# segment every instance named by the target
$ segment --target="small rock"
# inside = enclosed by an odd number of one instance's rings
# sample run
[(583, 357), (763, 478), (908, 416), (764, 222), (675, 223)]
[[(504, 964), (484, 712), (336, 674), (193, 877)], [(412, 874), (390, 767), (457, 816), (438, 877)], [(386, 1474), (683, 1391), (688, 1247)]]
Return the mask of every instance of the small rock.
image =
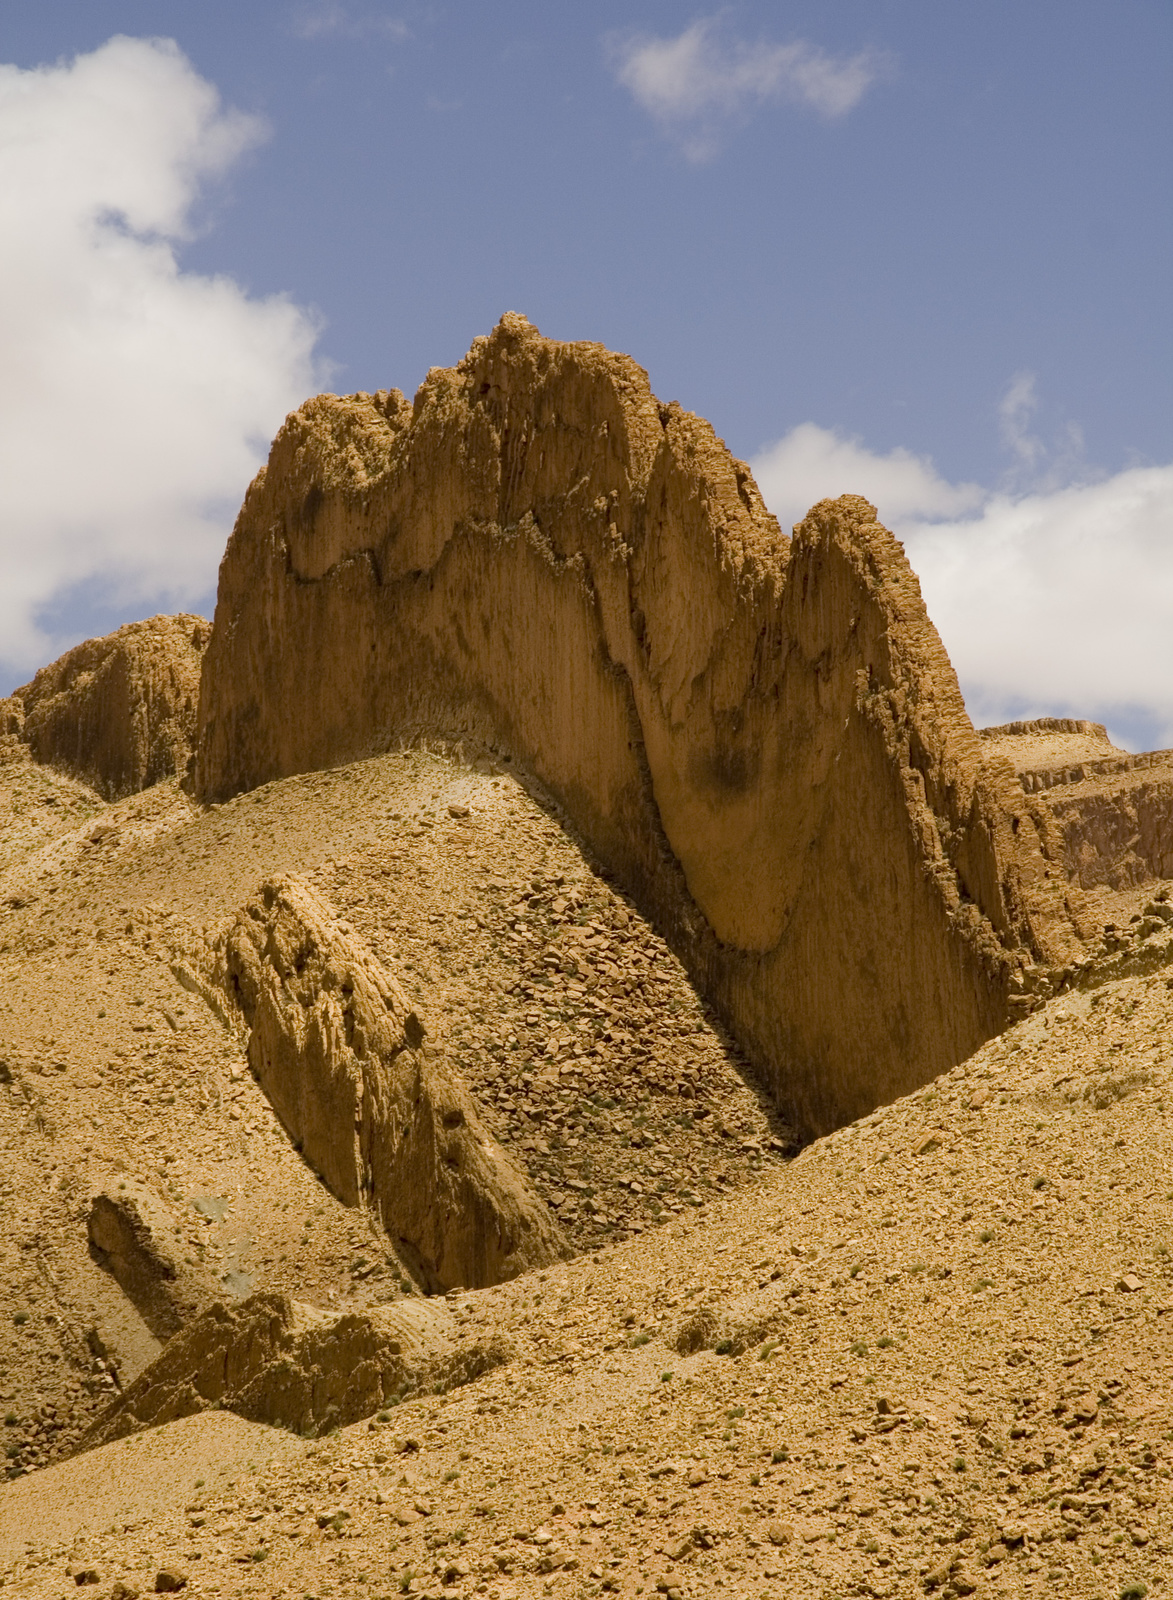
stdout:
[(932, 1152), (940, 1147), (941, 1141), (940, 1134), (934, 1131), (929, 1131), (920, 1137), (913, 1146), (913, 1156), (918, 1156)]
[(538, 1545), (549, 1545), (553, 1540), (552, 1534), (547, 1526), (543, 1525), (534, 1530), (532, 1537), (532, 1542)]
[(989, 1089), (985, 1088), (978, 1088), (970, 1097), (968, 1104), (968, 1109), (974, 1110), (979, 1109), (987, 1103), (991, 1097), (991, 1093)]
[(1116, 1287), (1118, 1292), (1133, 1293), (1138, 1291), (1142, 1288), (1141, 1280), (1133, 1273), (1127, 1273), (1118, 1280)]
[(119, 1580), (114, 1585), (111, 1591), (110, 1600), (138, 1600), (140, 1592), (138, 1588)]
[(186, 1587), (188, 1581), (187, 1576), (173, 1569), (165, 1568), (159, 1570), (156, 1575), (153, 1590), (157, 1593), (177, 1592)]
[(99, 1572), (92, 1568), (84, 1568), (73, 1573), (76, 1586), (95, 1585), (100, 1582)]
[(467, 818), (470, 814), (470, 810), (467, 806), (456, 804), (451, 804), (446, 808), (450, 817), (457, 820)]
[(768, 1525), (766, 1530), (767, 1536), (772, 1544), (779, 1547), (787, 1545), (793, 1539), (793, 1529), (791, 1525), (773, 1520)]

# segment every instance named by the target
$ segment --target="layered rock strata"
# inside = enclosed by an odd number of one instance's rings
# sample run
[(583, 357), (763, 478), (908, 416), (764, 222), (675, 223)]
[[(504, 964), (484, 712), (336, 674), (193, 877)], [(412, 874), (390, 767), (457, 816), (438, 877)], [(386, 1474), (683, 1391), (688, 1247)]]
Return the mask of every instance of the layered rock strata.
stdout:
[(487, 1132), (470, 1094), (445, 1058), (426, 1044), (423, 1025), (398, 984), (304, 883), (290, 879), (267, 884), (227, 931), (218, 959), (218, 977), (246, 1021), (248, 1062), (278, 1115), (304, 1156), (343, 1204), (368, 1206), (429, 1288), (484, 1287), (569, 1255), (569, 1247), (548, 1209)]
[(181, 613), (129, 624), (110, 635), (82, 643), (45, 668), (0, 705), (0, 759), (27, 750), (36, 761), (57, 767), (89, 784), (110, 801), (134, 793), (188, 768), (195, 733), (200, 664), (210, 631), (205, 619)]
[(697, 416), (657, 401), (637, 364), (592, 344), (557, 344), (512, 313), (453, 370), (433, 369), (410, 406), (398, 392), (315, 398), (289, 418), (247, 496), (222, 565), (213, 640), (203, 662), (196, 784), (208, 799), (433, 732), (497, 751), (533, 777), (668, 938), (804, 1134), (850, 1119), (957, 1063), (1005, 1023), (1009, 974), (1025, 960), (1062, 960), (1076, 944), (1065, 878), (1043, 859), (1037, 830), (1009, 761), (984, 755), (902, 549), (860, 497), (821, 502), (787, 539), (765, 508), (751, 476)]

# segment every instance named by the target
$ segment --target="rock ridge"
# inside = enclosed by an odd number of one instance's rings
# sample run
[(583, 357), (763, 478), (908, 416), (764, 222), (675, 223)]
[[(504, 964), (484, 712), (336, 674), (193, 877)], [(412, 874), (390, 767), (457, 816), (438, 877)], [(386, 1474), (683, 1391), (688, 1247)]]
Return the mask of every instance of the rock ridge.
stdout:
[(395, 979), (335, 918), (308, 885), (292, 877), (267, 883), (234, 921), (217, 948), (214, 975), (244, 1017), (249, 1065), (297, 1147), (338, 1199), (348, 1206), (366, 1205), (410, 1260), (428, 1290), (489, 1285), (569, 1255), (569, 1247), (548, 1209), (485, 1129), (472, 1097), (452, 1066), (425, 1042), (425, 1027)]
[(859, 496), (819, 503), (788, 538), (765, 508), (749, 471), (697, 416), (656, 400), (641, 367), (594, 344), (557, 344), (512, 313), (454, 369), (433, 369), (410, 406), (397, 391), (313, 399), (288, 419), (247, 496), (222, 565), (214, 635), (203, 665), (196, 786), (209, 799), (436, 731), (505, 753), (537, 780), (672, 943), (805, 1134), (829, 1128), (934, 1076), (1004, 1025), (1009, 973), (1023, 961), (1064, 959), (1075, 941), (1067, 885), (1053, 880), (1011, 764), (984, 754), (902, 548)]

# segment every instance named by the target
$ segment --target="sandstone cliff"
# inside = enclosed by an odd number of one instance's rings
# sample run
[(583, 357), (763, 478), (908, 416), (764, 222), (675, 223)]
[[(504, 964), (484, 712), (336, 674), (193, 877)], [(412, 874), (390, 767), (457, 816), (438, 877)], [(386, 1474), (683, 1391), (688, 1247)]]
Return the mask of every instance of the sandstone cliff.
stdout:
[(215, 628), (202, 673), (196, 787), (212, 798), (431, 732), (496, 750), (535, 777), (675, 947), (805, 1133), (855, 1117), (959, 1061), (1004, 1024), (1009, 972), (1024, 959), (1060, 959), (1074, 943), (1063, 875), (1047, 863), (1010, 762), (984, 755), (902, 549), (859, 497), (820, 503), (787, 539), (765, 508), (750, 475), (697, 416), (657, 401), (637, 364), (592, 344), (556, 344), (512, 313), (453, 370), (432, 370), (411, 406), (397, 392), (313, 399), (288, 419), (247, 496), (222, 565)]
[(156, 617), (124, 626), (111, 635), (81, 643), (41, 671), (0, 706), (0, 758), (24, 745), (35, 760), (57, 767), (90, 784), (108, 799), (118, 799), (187, 769), (195, 733), (200, 663), (211, 630), (203, 618), (185, 614)]
[(425, 1044), (424, 1028), (398, 985), (306, 886), (293, 879), (267, 885), (231, 927), (222, 950), (222, 980), (247, 1022), (249, 1063), (287, 1130), (334, 1195), (346, 1205), (370, 1205), (388, 1234), (407, 1252), (428, 1288), (483, 1287), (568, 1255), (569, 1249), (547, 1208), (485, 1130), (471, 1097), (453, 1069)]

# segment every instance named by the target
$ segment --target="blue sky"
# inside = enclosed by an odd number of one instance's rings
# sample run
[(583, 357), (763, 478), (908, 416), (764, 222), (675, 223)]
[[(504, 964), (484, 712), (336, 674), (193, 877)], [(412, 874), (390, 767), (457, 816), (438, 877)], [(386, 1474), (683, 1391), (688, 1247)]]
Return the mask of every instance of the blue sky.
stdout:
[[(976, 714), (1099, 709), (1133, 743), (1173, 737), (1173, 655), (1155, 643), (1130, 678), (1120, 667), (1121, 644), (1159, 627), (1173, 601), (1169, 467), (1172, 458), (1173, 9), (1163, 3), (805, 4), (384, 4), (377, 0), (312, 0), (228, 6), (205, 0), (56, 0), (52, 6), (0, 3), (0, 61), (7, 62), (9, 160), (21, 160), (29, 86), (59, 95), (52, 137), (66, 141), (81, 79), (68, 63), (93, 55), (90, 89), (108, 84), (113, 120), (153, 61), (100, 54), (113, 35), (174, 40), (185, 60), (110, 158), (126, 167), (170, 137), (175, 152), (137, 221), (113, 190), (91, 203), (89, 232), (109, 214), (138, 247), (127, 296), (152, 244), (170, 252), (177, 275), (167, 316), (187, 316), (174, 297), (212, 277), (232, 279), (236, 352), (263, 322), (250, 362), (221, 361), (239, 402), (221, 440), (198, 406), (214, 404), (202, 370), (177, 402), (176, 428), (210, 464), (206, 481), (162, 439), (148, 504), (134, 507), (86, 476), (84, 447), (58, 521), (30, 529), (30, 496), (0, 499), (4, 566), (16, 573), (32, 540), (64, 554), (13, 585), (13, 610), (0, 616), (0, 691), (70, 640), (160, 605), (210, 606), (216, 559), (260, 447), (304, 388), (415, 388), (429, 366), (451, 363), (507, 309), (522, 310), (551, 337), (596, 339), (637, 357), (658, 392), (706, 415), (738, 455), (754, 458), (768, 498), (785, 517), (830, 473), (826, 492), (886, 485), (881, 514), (905, 537)], [(1073, 618), (1104, 609), (1096, 563), (1127, 570), (1119, 607), (1147, 572), (1151, 619), (1116, 617), (1093, 652), (1101, 667), (1054, 659)], [(124, 325), (68, 389), (119, 415), (127, 334)], [(972, 570), (984, 571), (995, 611), (1003, 583), (1037, 584), (1002, 615), (1002, 669), (981, 661), (992, 618), (974, 615)], [(164, 412), (175, 341), (125, 381), (128, 428), (149, 372), (158, 370)], [(171, 116), (201, 80), (251, 123), (204, 108), (180, 128)], [(45, 305), (42, 349), (80, 315), (75, 290), (69, 315)], [(58, 227), (30, 185), (27, 236)], [(72, 429), (45, 378), (44, 429)], [(1050, 607), (1036, 662), (1020, 637)], [(80, 118), (75, 138), (91, 149), (110, 126)], [(1009, 537), (1019, 539), (1008, 567), (990, 567)], [(1084, 530), (1071, 561), (1064, 545), (1072, 525)], [(35, 431), (27, 406), (11, 438)], [(19, 456), (40, 459), (40, 435)]]

